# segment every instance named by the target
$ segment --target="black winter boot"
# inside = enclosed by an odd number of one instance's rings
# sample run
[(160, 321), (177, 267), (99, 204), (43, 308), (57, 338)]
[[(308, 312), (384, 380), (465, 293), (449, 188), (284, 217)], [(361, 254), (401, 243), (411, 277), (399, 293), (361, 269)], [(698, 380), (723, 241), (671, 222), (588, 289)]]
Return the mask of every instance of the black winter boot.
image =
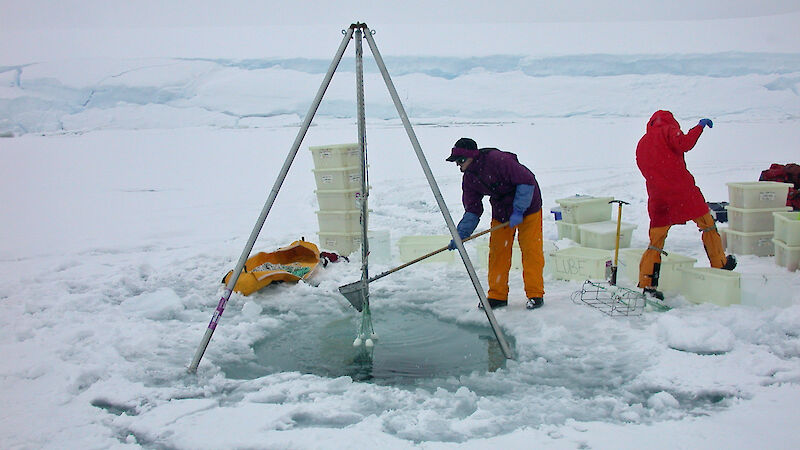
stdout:
[(526, 308), (529, 309), (536, 309), (542, 307), (544, 302), (543, 297), (533, 297), (529, 299), (528, 299), (526, 304)]
[(656, 288), (650, 287), (645, 287), (643, 290), (643, 295), (652, 297), (653, 298), (664, 301), (664, 296), (662, 292), (655, 289)]
[(729, 255), (728, 254), (725, 265), (720, 269), (732, 271), (737, 265), (737, 263), (736, 259), (734, 255)]
[[(498, 308), (505, 307), (507, 306), (508, 302), (505, 300), (500, 300), (489, 298), (487, 298), (488, 301), (490, 306), (493, 310)], [(483, 304), (479, 301), (478, 308), (480, 309), (484, 309)]]

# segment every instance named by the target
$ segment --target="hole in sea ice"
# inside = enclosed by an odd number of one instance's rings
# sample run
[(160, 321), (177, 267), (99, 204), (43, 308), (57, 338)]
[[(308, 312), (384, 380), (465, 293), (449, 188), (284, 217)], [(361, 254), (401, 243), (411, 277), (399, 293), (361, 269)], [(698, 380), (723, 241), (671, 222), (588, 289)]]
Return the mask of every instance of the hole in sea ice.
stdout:
[(418, 385), (427, 380), (471, 374), (475, 371), (485, 373), (503, 367), (506, 361), (490, 327), (478, 325), (463, 325), (441, 320), (432, 313), (397, 309), (384, 309), (372, 313), (374, 329), (379, 336), (373, 347), (360, 346), (354, 348), (353, 343), (360, 319), (359, 315), (331, 320), (329, 316), (304, 317), (302, 322), (287, 325), (281, 333), (274, 334), (254, 345), (255, 359), (240, 363), (227, 364), (223, 369), (230, 378), (250, 379), (274, 373), (295, 371), (329, 377), (349, 376), (355, 380), (387, 385)]

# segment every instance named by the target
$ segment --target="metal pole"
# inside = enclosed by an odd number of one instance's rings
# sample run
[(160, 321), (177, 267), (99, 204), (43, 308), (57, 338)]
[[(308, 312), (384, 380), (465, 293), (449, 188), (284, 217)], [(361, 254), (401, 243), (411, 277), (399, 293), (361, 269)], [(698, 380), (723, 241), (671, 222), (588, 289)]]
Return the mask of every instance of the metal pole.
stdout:
[[(368, 236), (368, 186), (367, 175), (365, 109), (364, 98), (362, 29), (356, 27), (355, 34), (356, 72), (356, 87), (357, 99), (358, 133), (359, 144), (361, 155), (361, 186), (362, 190), (361, 205), (362, 256), (362, 280), (364, 280), (364, 299), (368, 304), (368, 286), (366, 282), (368, 278), (368, 257), (369, 253)], [(352, 26), (359, 26), (362, 24), (355, 24)]]
[(283, 182), (295, 157), (326, 90), (353, 34), (353, 29), (349, 28), (345, 35), (314, 99), (310, 107), (275, 183), (245, 246), (229, 280), (198, 348), (188, 369), (190, 373), (196, 372), (197, 368), (208, 345), (215, 329), (250, 253), (261, 230)]
[(504, 355), (508, 359), (513, 359), (513, 355), (492, 311), (473, 266), (468, 256), (434, 177), (427, 162), (417, 138), (391, 79), (369, 28), (364, 25), (365, 35), (376, 62), (381, 72), (387, 87), (413, 147), (415, 151), (435, 197), (470, 278), (482, 305), (485, 313), (492, 329)]

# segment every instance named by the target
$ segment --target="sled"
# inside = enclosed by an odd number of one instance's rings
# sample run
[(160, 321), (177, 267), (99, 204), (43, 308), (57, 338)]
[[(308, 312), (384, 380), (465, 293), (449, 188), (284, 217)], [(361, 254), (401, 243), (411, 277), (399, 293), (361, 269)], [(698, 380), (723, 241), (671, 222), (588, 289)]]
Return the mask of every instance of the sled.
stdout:
[[(243, 270), (234, 287), (234, 291), (247, 296), (274, 282), (291, 282), (295, 283), (301, 280), (306, 280), (314, 274), (320, 262), (320, 251), (315, 244), (300, 239), (287, 246), (278, 249), (272, 252), (260, 252), (247, 259)], [(227, 283), (233, 271), (228, 271), (221, 283)]]

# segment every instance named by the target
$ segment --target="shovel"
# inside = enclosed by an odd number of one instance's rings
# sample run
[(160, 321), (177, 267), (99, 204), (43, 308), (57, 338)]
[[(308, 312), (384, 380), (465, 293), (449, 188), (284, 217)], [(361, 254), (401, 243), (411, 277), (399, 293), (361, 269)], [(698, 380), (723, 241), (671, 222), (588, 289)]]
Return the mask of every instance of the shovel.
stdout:
[[(366, 281), (362, 280), (348, 284), (339, 287), (339, 292), (354, 306), (357, 311), (361, 312), (363, 308), (364, 296), (366, 290), (367, 284), (381, 278), (435, 255), (448, 249), (448, 245), (427, 254), (370, 278)], [(462, 242), (465, 242), (506, 226), (509, 222), (505, 222), (483, 231), (472, 235), (462, 240)]]

